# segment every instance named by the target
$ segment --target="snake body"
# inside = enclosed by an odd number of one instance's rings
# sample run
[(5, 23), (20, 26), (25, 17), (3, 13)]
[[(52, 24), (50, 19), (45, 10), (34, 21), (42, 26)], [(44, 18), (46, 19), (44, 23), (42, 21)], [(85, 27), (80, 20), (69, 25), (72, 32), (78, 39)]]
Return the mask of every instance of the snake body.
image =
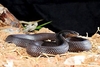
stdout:
[[(66, 31), (62, 31), (60, 32), (55, 34), (53, 33), (46, 33), (30, 34), (13, 34), (8, 36), (5, 41), (8, 42), (16, 44), (16, 45), (21, 47), (25, 47), (27, 51), (27, 53), (33, 56), (38, 56), (43, 53), (52, 54), (62, 54), (68, 52), (66, 51), (71, 51), (75, 52), (80, 51), (87, 51), (91, 49), (91, 44), (89, 40), (84, 38), (78, 37), (77, 35), (79, 34), (75, 31), (65, 30)], [(51, 40), (50, 42), (47, 40)]]

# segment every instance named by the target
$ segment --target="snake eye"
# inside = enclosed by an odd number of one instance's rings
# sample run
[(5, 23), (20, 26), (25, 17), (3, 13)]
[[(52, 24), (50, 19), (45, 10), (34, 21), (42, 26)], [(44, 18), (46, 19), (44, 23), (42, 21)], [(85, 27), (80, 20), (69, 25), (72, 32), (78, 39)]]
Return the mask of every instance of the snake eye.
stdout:
[(73, 31), (72, 34), (79, 35), (79, 33), (75, 31)]

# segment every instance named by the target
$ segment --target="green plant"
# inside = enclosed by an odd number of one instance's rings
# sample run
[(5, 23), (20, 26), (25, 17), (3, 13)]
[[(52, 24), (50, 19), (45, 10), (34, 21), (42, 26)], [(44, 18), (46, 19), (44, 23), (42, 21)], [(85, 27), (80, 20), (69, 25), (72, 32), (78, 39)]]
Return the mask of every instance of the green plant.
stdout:
[(46, 25), (51, 23), (53, 21), (49, 21), (49, 22), (44, 23), (38, 26), (37, 26), (35, 30), (39, 30), (40, 29)]

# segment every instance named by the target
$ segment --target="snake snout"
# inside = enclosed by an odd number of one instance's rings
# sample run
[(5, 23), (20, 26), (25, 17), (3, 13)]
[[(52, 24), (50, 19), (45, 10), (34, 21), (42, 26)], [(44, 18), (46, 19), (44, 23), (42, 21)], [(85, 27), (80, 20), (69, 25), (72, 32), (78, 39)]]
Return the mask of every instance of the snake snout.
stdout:
[(61, 32), (62, 34), (65, 38), (72, 37), (76, 37), (80, 34), (78, 32), (69, 30), (65, 31), (67, 30), (65, 30)]

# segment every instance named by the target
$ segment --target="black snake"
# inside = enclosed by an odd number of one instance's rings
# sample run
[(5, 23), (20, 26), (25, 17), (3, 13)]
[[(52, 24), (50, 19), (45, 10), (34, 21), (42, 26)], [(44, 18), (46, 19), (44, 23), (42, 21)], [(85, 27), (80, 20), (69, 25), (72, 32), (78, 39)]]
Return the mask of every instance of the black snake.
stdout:
[(62, 54), (68, 52), (66, 51), (71, 51), (75, 52), (80, 51), (87, 51), (91, 49), (92, 48), (91, 44), (89, 40), (81, 37), (78, 37), (78, 33), (75, 31), (66, 30), (62, 31), (58, 33), (46, 33), (30, 34), (13, 34), (8, 36), (5, 41), (8, 42), (16, 44), (16, 45), (21, 47), (25, 47), (28, 53), (29, 54), (33, 56), (38, 56), (43, 53), (52, 54)]

